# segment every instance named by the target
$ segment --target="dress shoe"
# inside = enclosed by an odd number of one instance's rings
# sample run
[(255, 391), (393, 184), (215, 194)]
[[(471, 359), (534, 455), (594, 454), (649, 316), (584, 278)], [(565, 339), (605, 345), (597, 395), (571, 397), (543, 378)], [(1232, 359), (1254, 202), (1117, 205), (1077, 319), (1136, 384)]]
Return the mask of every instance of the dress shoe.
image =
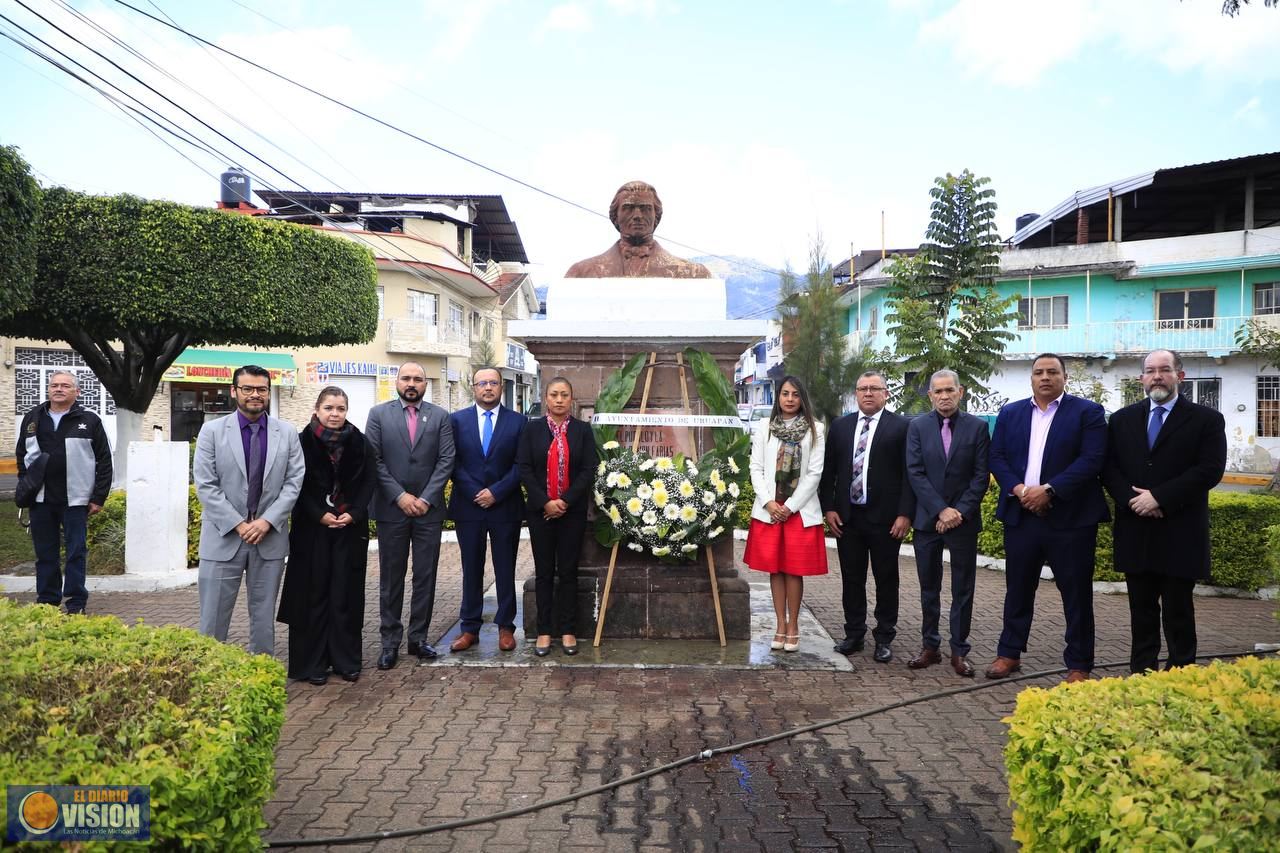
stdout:
[(311, 685), (320, 686), (327, 684), (328, 680), (327, 674), (309, 677), (307, 680)]
[(924, 647), (915, 657), (908, 661), (908, 667), (914, 669), (923, 669), (936, 664), (940, 663), (942, 659), (938, 650), (934, 648)]
[(881, 663), (887, 663), (892, 660), (893, 655), (891, 647), (887, 644), (881, 643), (876, 643), (874, 654), (874, 661)]
[(784, 632), (775, 632), (769, 644), (769, 648), (775, 651), (783, 649), (786, 636)]
[(1074, 669), (1069, 671), (1065, 681), (1068, 684), (1088, 681), (1090, 677), (1089, 672), (1082, 670), (1076, 670)]
[(786, 635), (786, 641), (783, 646), (783, 650), (786, 652), (794, 652), (798, 651), (800, 637), (798, 633), (796, 634), (790, 634)]
[(377, 662), (377, 666), (379, 670), (389, 670), (393, 668), (397, 665), (399, 656), (397, 649), (389, 649), (382, 652)]
[(950, 663), (956, 674), (965, 677), (973, 677), (975, 673), (973, 666), (968, 661), (966, 657), (961, 655), (952, 655), (950, 659)]
[[(534, 650), (535, 655), (539, 657), (545, 657), (551, 652), (551, 637), (548, 635), (539, 635)], [(545, 645), (542, 644), (545, 639)]]
[(410, 640), (407, 647), (407, 651), (411, 655), (417, 656), (421, 660), (429, 660), (437, 658), (438, 654), (431, 645), (425, 642), (420, 642), (416, 643)]
[[(562, 640), (562, 649), (565, 655), (570, 656), (576, 655), (578, 652), (578, 646), (576, 638), (571, 635), (566, 635)], [(572, 643), (568, 641), (572, 639)]]
[(517, 646), (514, 630), (505, 628), (499, 629), (499, 636), (498, 647), (500, 651), (506, 652), (510, 652), (515, 650)]
[(478, 635), (470, 632), (462, 632), (450, 645), (451, 652), (460, 652), (468, 650), (473, 646), (478, 643)]
[(343, 680), (349, 682), (357, 682), (361, 674), (359, 670), (352, 670), (354, 671), (342, 672), (340, 675)]
[(998, 656), (985, 673), (986, 678), (995, 680), (1006, 678), (1020, 670), (1020, 659), (1002, 656)]
[(847, 637), (834, 645), (834, 651), (843, 655), (849, 655), (857, 652), (861, 652), (864, 648), (864, 640), (853, 640)]

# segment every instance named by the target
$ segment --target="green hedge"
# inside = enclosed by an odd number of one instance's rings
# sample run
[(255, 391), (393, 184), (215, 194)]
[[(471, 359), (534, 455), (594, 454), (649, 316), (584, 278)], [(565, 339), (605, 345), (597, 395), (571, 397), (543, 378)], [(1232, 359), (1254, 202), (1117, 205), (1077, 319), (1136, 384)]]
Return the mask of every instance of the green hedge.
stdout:
[(265, 655), (256, 656), (180, 627), (126, 626), (113, 617), (68, 617), (45, 605), (20, 606), (0, 598), (0, 648), (22, 652), (8, 655), (0, 673), (0, 779), (12, 784), (150, 785), (152, 841), (133, 845), (87, 843), (77, 850), (139, 849), (249, 850), (260, 846), (259, 832), (266, 826), (261, 810), (272, 794), (274, 750), (284, 718), (285, 674), (282, 665)]
[[(123, 574), (125, 563), (125, 526), (127, 510), (127, 497), (124, 491), (113, 491), (108, 497), (102, 511), (89, 518), (87, 539), (88, 555), (88, 573), (96, 575)], [(194, 486), (188, 486), (188, 535), (187, 566), (198, 565), (198, 553), (202, 511)]]
[(1280, 658), (1273, 656), (1132, 677), (1022, 691), (1011, 718), (1005, 758), (1014, 813), (1014, 840), (1029, 850), (1280, 850)]
[(33, 298), (41, 201), (41, 191), (30, 173), (29, 167), (16, 148), (0, 145), (0, 316), (6, 316), (29, 302)]
[[(1267, 527), (1280, 524), (1280, 497), (1264, 494), (1213, 491), (1209, 493), (1212, 585), (1252, 590), (1280, 583), (1280, 569), (1271, 558), (1276, 546), (1268, 544)], [(997, 558), (1004, 558), (1003, 524), (995, 518), (998, 486), (993, 482), (982, 503), (983, 529), (979, 534), (978, 553)], [(1113, 529), (1111, 523), (1099, 524), (1094, 579), (1098, 581), (1123, 581), (1124, 575), (1113, 570)], [(1107, 504), (1114, 518), (1114, 505), (1107, 494)]]

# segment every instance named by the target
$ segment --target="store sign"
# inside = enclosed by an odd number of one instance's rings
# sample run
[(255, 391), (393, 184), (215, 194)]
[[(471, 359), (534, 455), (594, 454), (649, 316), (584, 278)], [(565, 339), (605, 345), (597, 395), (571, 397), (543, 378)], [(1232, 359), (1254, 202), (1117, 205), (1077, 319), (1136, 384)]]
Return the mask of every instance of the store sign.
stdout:
[[(173, 364), (165, 371), (162, 377), (163, 381), (220, 384), (230, 384), (236, 368), (229, 366), (186, 364)], [(297, 369), (268, 368), (271, 384), (281, 386), (297, 386)]]
[(379, 376), (379, 365), (375, 362), (339, 361), (326, 361), (312, 362), (305, 362), (305, 370), (308, 383), (314, 384), (327, 382), (330, 375), (351, 376)]

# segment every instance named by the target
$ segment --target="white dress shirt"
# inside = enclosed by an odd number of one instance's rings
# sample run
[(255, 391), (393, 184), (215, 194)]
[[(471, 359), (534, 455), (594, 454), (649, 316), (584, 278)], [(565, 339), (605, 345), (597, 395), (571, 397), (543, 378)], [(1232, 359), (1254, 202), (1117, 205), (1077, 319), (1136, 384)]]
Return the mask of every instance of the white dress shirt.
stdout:
[(1051, 426), (1065, 394), (1061, 394), (1052, 402), (1042, 411), (1033, 398), (1029, 401), (1032, 408), (1027, 464), (1022, 482), (1028, 487), (1039, 485), (1043, 454)]
[[(855, 503), (864, 506), (867, 502), (867, 487), (870, 464), (871, 451), (877, 426), (884, 409), (881, 410), (870, 416), (870, 423), (867, 427), (868, 431), (867, 449), (862, 462), (862, 469), (860, 477), (861, 489), (861, 499)], [(859, 410), (857, 426), (854, 437), (854, 454), (858, 445), (865, 422), (864, 418), (869, 417)]]

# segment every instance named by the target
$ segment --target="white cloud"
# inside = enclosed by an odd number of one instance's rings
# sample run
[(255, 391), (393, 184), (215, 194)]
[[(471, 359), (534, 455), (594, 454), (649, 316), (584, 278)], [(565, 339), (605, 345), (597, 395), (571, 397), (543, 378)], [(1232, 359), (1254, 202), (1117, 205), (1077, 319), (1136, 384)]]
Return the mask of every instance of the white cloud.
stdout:
[(652, 18), (656, 17), (660, 14), (665, 15), (677, 14), (680, 10), (677, 4), (668, 0), (606, 0), (608, 6), (616, 13), (624, 16), (637, 15)]
[(428, 22), (439, 27), (439, 35), (432, 49), (432, 54), (435, 59), (448, 62), (460, 59), (468, 53), (486, 21), (504, 4), (504, 0), (466, 0), (462, 3), (455, 0), (424, 0), (423, 6)]
[(551, 32), (587, 32), (591, 30), (593, 25), (591, 17), (585, 6), (576, 2), (566, 2), (553, 7), (535, 30), (535, 35), (540, 38)]

